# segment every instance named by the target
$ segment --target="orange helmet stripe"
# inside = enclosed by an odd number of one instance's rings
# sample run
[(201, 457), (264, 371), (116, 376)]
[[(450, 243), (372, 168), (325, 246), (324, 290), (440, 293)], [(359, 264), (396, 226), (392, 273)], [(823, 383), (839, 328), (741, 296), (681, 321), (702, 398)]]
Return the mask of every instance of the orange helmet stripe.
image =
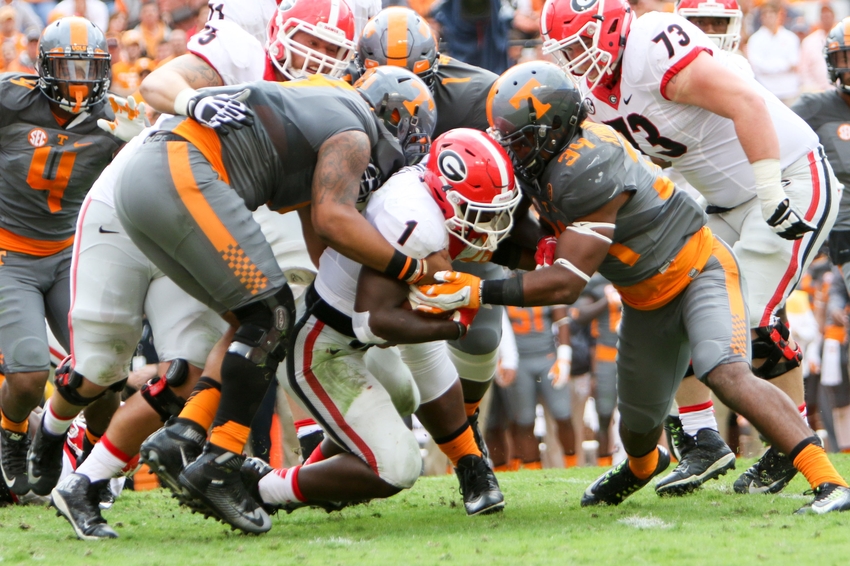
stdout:
[(387, 50), (388, 60), (386, 64), (404, 67), (407, 67), (408, 37), (407, 23), (408, 15), (407, 10), (387, 10), (388, 22), (388, 35)]
[(88, 21), (82, 18), (73, 18), (70, 23), (70, 43), (73, 50), (74, 46), (83, 46), (83, 50), (88, 44)]
[(842, 23), (843, 23), (844, 39), (844, 46), (846, 47), (850, 46), (850, 18), (845, 18)]

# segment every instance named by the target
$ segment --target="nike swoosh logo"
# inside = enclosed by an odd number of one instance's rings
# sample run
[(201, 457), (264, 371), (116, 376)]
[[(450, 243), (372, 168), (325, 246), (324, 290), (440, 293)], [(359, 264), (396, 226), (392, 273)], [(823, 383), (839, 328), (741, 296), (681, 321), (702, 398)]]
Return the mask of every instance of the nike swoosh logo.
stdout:
[(14, 479), (10, 481), (5, 473), (5, 470), (2, 470), (2, 467), (0, 467), (0, 471), (2, 471), (3, 478), (5, 483), (7, 487), (11, 489), (15, 484), (15, 479)]
[(101, 225), (99, 228), (99, 232), (103, 234), (116, 234), (119, 232), (117, 231), (105, 230)]
[(628, 105), (632, 97), (632, 95), (629, 95), (627, 98), (623, 99), (624, 104)]
[(72, 145), (76, 148), (84, 147), (87, 146), (92, 145), (93, 142), (76, 142)]

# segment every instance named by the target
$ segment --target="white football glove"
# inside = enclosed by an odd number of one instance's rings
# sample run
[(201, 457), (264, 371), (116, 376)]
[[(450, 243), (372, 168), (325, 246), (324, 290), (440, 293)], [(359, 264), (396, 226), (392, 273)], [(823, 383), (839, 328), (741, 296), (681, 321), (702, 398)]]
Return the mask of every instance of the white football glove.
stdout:
[(767, 224), (781, 237), (788, 240), (795, 240), (800, 238), (805, 234), (816, 229), (814, 225), (805, 220), (804, 216), (797, 211), (790, 201), (782, 186), (780, 163), (778, 159), (763, 159), (752, 164), (755, 178), (755, 189), (760, 202), (763, 217)]
[(553, 389), (559, 390), (565, 387), (569, 382), (571, 369), (572, 349), (570, 345), (559, 345), (557, 349), (557, 357), (555, 363), (549, 371), (548, 377), (552, 384)]
[(133, 97), (123, 98), (112, 94), (108, 94), (108, 99), (114, 113), (115, 118), (112, 122), (105, 119), (99, 119), (96, 124), (103, 130), (112, 134), (119, 139), (125, 142), (129, 141), (141, 132), (148, 125), (145, 112), (145, 102), (137, 103)]

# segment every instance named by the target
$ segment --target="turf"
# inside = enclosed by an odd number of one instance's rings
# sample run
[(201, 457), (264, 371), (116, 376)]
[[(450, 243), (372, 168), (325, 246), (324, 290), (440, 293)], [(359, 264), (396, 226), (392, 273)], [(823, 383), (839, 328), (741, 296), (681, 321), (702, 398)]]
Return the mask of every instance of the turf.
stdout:
[[(9, 507), (0, 509), (0, 563), (11, 564), (39, 562), (64, 566), (84, 564), (134, 565), (181, 564), (225, 565), (244, 564), (472, 564), (476, 565), (559, 564), (694, 564), (847, 565), (850, 554), (850, 513), (821, 516), (793, 516), (792, 512), (811, 498), (801, 494), (809, 486), (799, 475), (782, 495), (740, 496), (731, 492), (734, 472), (686, 498), (660, 498), (647, 487), (618, 507), (580, 508), (579, 499), (586, 486), (602, 471), (598, 467), (503, 474), (499, 478), (508, 503), (503, 514), (471, 518), (465, 517), (454, 477), (422, 478), (414, 488), (391, 499), (330, 514), (306, 509), (274, 517), (273, 531), (259, 537), (234, 534), (220, 524), (183, 510), (162, 490), (139, 493), (125, 492), (105, 515), (121, 536), (118, 540), (89, 543), (76, 540), (69, 525), (45, 507)], [(850, 455), (832, 458), (845, 477), (850, 476)], [(752, 461), (738, 461), (739, 472)]]

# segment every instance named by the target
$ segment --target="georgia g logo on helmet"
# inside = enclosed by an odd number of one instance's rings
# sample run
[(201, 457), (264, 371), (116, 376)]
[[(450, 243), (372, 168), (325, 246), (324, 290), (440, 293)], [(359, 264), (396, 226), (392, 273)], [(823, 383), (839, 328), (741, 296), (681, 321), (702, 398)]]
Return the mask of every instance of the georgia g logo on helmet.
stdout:
[(459, 183), (466, 179), (468, 173), (466, 165), (460, 155), (453, 151), (446, 149), (441, 152), (438, 157), (438, 168), (442, 176), (455, 183)]
[(571, 5), (572, 9), (576, 12), (580, 12), (585, 11), (589, 9), (595, 5), (600, 0), (571, 0)]

